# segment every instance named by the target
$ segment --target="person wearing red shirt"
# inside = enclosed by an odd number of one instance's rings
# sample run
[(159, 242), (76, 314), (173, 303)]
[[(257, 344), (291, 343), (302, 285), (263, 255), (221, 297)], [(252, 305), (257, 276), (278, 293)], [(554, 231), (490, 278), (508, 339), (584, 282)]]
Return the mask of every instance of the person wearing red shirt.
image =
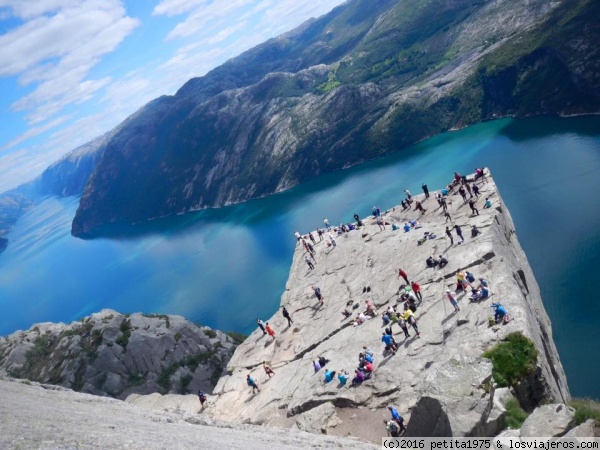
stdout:
[(415, 294), (419, 299), (422, 303), (422, 297), (420, 285), (416, 282), (414, 281), (412, 282), (411, 283), (411, 288)]
[(407, 275), (407, 274), (403, 269), (399, 269), (398, 276), (398, 278), (402, 277), (405, 281), (407, 285), (409, 285), (409, 281)]

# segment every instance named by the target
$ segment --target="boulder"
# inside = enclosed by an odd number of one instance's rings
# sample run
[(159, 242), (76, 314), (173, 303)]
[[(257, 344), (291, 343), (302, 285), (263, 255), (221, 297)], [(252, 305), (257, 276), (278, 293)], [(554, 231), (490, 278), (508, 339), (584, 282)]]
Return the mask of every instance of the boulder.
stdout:
[(563, 436), (566, 438), (595, 438), (595, 423), (593, 419), (588, 419), (587, 421), (573, 428)]
[(538, 437), (555, 437), (564, 435), (572, 424), (574, 419), (575, 413), (574, 409), (564, 404), (548, 404), (536, 408), (530, 416), (526, 419), (521, 428), (521, 438)]
[(327, 434), (327, 430), (340, 424), (341, 422), (336, 413), (336, 409), (332, 403), (328, 402), (318, 406), (308, 411), (298, 415), (295, 423), (298, 429), (302, 431), (306, 431), (314, 433), (320, 433)]

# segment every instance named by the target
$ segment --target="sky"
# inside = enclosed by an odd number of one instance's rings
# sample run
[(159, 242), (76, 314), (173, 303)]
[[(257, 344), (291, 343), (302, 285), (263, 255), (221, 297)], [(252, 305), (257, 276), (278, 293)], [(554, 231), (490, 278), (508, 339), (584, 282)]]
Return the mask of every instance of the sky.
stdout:
[(0, 0), (0, 193), (32, 179), (64, 154), (108, 131), (149, 101), (161, 95), (171, 95), (190, 78), (204, 75), (211, 69), (246, 50), (295, 27), (310, 18), (322, 16), (344, 0)]

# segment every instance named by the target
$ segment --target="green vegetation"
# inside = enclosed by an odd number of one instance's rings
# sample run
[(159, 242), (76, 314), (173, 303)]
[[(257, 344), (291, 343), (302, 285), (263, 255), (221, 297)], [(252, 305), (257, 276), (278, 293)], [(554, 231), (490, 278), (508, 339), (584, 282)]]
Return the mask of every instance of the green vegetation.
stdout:
[(219, 364), (218, 364), (213, 373), (210, 380), (212, 386), (215, 387), (218, 382), (223, 372), (223, 367)]
[(224, 333), (232, 338), (234, 342), (236, 345), (240, 345), (242, 343), (246, 340), (248, 336), (234, 331), (228, 331)]
[(159, 375), (157, 380), (157, 384), (162, 387), (166, 390), (170, 390), (172, 383), (171, 378), (180, 366), (179, 364), (175, 363), (164, 368)]
[(180, 377), (180, 381), (181, 393), (183, 394), (187, 393), (187, 388), (189, 384), (192, 380), (193, 376), (189, 374), (185, 374)]
[(118, 337), (115, 341), (117, 344), (123, 347), (125, 352), (127, 350), (127, 346), (131, 335), (131, 331), (132, 327), (130, 322), (128, 319), (124, 319), (121, 323), (120, 328), (122, 335)]
[(483, 357), (490, 359), (493, 364), (493, 378), (499, 387), (513, 386), (530, 374), (535, 370), (537, 361), (537, 351), (532, 341), (526, 337), (520, 332), (513, 332), (508, 335), (505, 342), (501, 342), (494, 347), (483, 354)]
[(576, 410), (575, 419), (576, 425), (580, 425), (589, 419), (593, 419), (595, 422), (595, 426), (597, 430), (600, 426), (600, 403), (590, 399), (584, 398), (575, 398), (568, 404)]
[(215, 331), (211, 329), (204, 329), (203, 331), (205, 335), (212, 339), (216, 338), (217, 334), (216, 331)]
[(182, 334), (179, 332), (177, 332), (174, 337), (177, 343), (182, 337)]
[(511, 398), (506, 405), (506, 409), (507, 413), (504, 422), (504, 428), (520, 429), (525, 420), (529, 415), (526, 411), (522, 409), (517, 399)]
[(129, 374), (128, 379), (129, 383), (134, 386), (137, 386), (145, 383), (146, 379), (147, 378), (143, 375), (139, 373), (135, 374)]

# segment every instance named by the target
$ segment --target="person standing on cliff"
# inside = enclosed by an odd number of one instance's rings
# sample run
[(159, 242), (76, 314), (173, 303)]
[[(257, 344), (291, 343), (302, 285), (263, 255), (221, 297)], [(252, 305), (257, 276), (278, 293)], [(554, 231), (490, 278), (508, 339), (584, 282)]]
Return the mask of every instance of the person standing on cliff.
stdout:
[(259, 328), (263, 331), (263, 335), (266, 335), (267, 333), (265, 329), (264, 322), (262, 320), (258, 319), (257, 320), (257, 324)]
[(199, 390), (197, 395), (198, 395), (200, 403), (201, 403), (201, 408), (204, 408), (204, 406), (207, 400), (207, 396), (205, 392), (201, 390)]
[(429, 198), (430, 195), (429, 194), (428, 186), (424, 183), (422, 185), (422, 189), (424, 193), (426, 198)]
[(331, 243), (332, 246), (335, 247), (336, 247), (336, 242), (334, 237), (330, 232), (329, 235), (329, 239)]
[(263, 368), (268, 376), (270, 379), (271, 377), (271, 376), (275, 374), (275, 373), (268, 364), (267, 364), (265, 360), (263, 363)]
[(313, 232), (309, 232), (309, 239), (311, 240), (312, 244), (316, 245), (316, 241), (312, 233)]
[(408, 285), (410, 284), (409, 281), (407, 274), (401, 267), (398, 271), (398, 278), (402, 277), (405, 281), (406, 285)]
[(315, 294), (315, 295), (319, 301), (319, 305), (322, 306), (324, 303), (324, 298), (319, 287), (317, 286), (315, 286), (312, 288)]
[(388, 408), (390, 411), (392, 418), (393, 421), (397, 423), (400, 428), (400, 432), (402, 433), (405, 431), (404, 420), (397, 410), (397, 409), (390, 405), (389, 404)]
[(479, 188), (474, 182), (472, 186), (473, 192), (478, 198), (479, 196), (479, 192), (480, 194)]
[(446, 295), (448, 299), (454, 308), (455, 312), (459, 312), (460, 310), (460, 308), (459, 308), (455, 297), (450, 290), (446, 290)]
[(457, 235), (460, 237), (462, 243), (463, 241), (464, 243), (464, 238), (462, 234), (462, 230), (460, 226), (457, 223), (454, 227)]
[(256, 392), (260, 392), (260, 390), (255, 380), (248, 374), (247, 377), (247, 382), (248, 386), (252, 387), (252, 393), (255, 394)]
[(475, 201), (471, 198), (469, 201), (469, 205), (471, 209), (472, 213), (472, 214), (479, 215), (478, 209), (475, 206)]
[(313, 270), (314, 269), (314, 265), (313, 263), (308, 256), (307, 254), (305, 257), (305, 261), (309, 267), (309, 270)]
[(452, 245), (454, 244), (453, 239), (453, 237), (450, 229), (448, 228), (450, 227), (446, 227), (446, 228), (445, 232), (448, 237), (450, 240)]
[(329, 226), (329, 222), (327, 218), (324, 218), (324, 223), (327, 230), (330, 231), (331, 229), (330, 224)]
[(293, 320), (292, 320), (290, 315), (285, 306), (283, 307), (282, 308), (282, 313), (285, 319), (286, 318), (288, 322), (288, 328), (293, 322)]
[(407, 201), (409, 204), (409, 206), (411, 202), (412, 204), (412, 198), (411, 194), (409, 190), (405, 189), (404, 192), (407, 197)]
[(265, 328), (266, 331), (269, 336), (273, 338), (274, 341), (275, 339), (275, 333), (274, 329), (270, 326), (268, 322), (267, 321)]
[(410, 285), (412, 290), (418, 298), (421, 303), (423, 299), (422, 297), (420, 285), (415, 281), (412, 281)]

